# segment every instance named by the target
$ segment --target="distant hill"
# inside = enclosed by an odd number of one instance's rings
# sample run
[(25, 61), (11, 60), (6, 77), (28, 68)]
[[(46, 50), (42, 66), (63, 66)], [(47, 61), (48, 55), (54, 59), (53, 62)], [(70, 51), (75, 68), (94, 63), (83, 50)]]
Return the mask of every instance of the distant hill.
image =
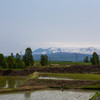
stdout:
[(49, 55), (48, 56), (49, 60), (52, 61), (77, 61), (75, 60), (79, 61), (83, 61), (86, 56), (88, 56), (90, 60), (90, 58), (93, 52), (98, 52), (96, 53), (100, 54), (100, 50), (92, 47), (90, 48), (50, 48), (44, 49), (40, 48), (32, 52), (34, 53), (32, 53), (34, 57), (34, 60), (37, 60), (35, 61), (40, 60), (40, 56), (43, 54)]

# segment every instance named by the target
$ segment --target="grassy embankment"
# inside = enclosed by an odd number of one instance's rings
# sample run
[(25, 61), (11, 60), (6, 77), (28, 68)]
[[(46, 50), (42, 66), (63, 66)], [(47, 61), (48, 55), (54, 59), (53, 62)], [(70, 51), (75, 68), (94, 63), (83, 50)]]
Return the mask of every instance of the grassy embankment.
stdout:
[[(50, 63), (49, 61), (49, 66), (52, 67), (61, 67), (65, 66), (66, 67), (70, 67), (72, 65), (91, 65), (91, 63), (81, 62), (77, 62), (65, 61), (51, 61)], [(41, 66), (39, 61), (35, 61), (35, 66), (38, 67), (47, 67), (45, 66)]]
[[(78, 89), (100, 89), (100, 75), (94, 74), (73, 74), (63, 73), (65, 74), (61, 73), (63, 74), (59, 73), (39, 73), (39, 76), (53, 77), (64, 78), (68, 78), (75, 79), (70, 81), (68, 80), (69, 81), (65, 80), (67, 81), (62, 80), (64, 81), (60, 80), (42, 80), (38, 79), (38, 73), (36, 72), (33, 74), (29, 75), (25, 81), (21, 84), (22, 87), (13, 88), (3, 89), (0, 90), (0, 93), (9, 92), (23, 91), (32, 90), (42, 89), (49, 88), (53, 88), (58, 89), (56, 88), (61, 88), (61, 86), (63, 83), (65, 87), (63, 88), (68, 89), (68, 88), (71, 89), (71, 88)], [(91, 84), (93, 85), (89, 85), (89, 81)], [(80, 81), (81, 80), (83, 81)], [(91, 82), (92, 81), (94, 82)]]
[(60, 62), (59, 60), (59, 62), (55, 61), (51, 61), (53, 62), (50, 62), (50, 64), (54, 64), (65, 65), (91, 65), (91, 63), (81, 62), (77, 62), (65, 61)]
[[(100, 92), (97, 93), (91, 98), (89, 100), (100, 100)], [(96, 99), (96, 98), (97, 98), (98, 99)]]
[(96, 81), (100, 81), (100, 75), (98, 74), (77, 74), (63, 73), (39, 73), (39, 76), (43, 76), (46, 77), (44, 76), (49, 77), (53, 77), (64, 78), (68, 78), (78, 80), (89, 80)]
[(37, 79), (37, 77), (35, 78), (30, 78), (26, 81), (24, 83), (22, 86), (26, 87), (25, 86), (39, 87), (41, 86), (43, 88), (53, 88), (58, 89), (56, 88), (61, 88), (62, 83), (65, 87), (63, 88), (69, 89), (67, 88), (72, 89), (72, 88), (77, 89), (100, 89), (100, 75), (94, 74), (73, 74), (63, 73), (65, 74), (61, 73), (63, 74), (59, 73), (39, 73), (39, 76), (46, 77), (50, 77), (65, 78), (70, 78), (75, 80), (53, 80), (46, 79), (48, 80), (42, 79)]
[[(100, 75), (98, 74), (75, 74), (63, 73), (65, 74), (61, 73), (40, 73), (39, 76), (48, 77), (52, 77), (63, 78), (67, 78), (77, 80), (83, 80), (86, 81), (84, 80), (91, 81), (96, 81), (100, 82)], [(86, 89), (94, 89), (92, 90), (96, 89), (94, 90), (99, 89), (100, 89), (100, 83), (95, 83), (97, 84), (88, 85), (84, 87), (81, 88)]]
[[(5, 86), (4, 82), (5, 80), (9, 80), (13, 81), (17, 79), (24, 79), (24, 80), (20, 85), (24, 84), (24, 83), (28, 82), (29, 79), (38, 79), (38, 72), (36, 72), (32, 74), (27, 76), (28, 77), (24, 76), (26, 77), (22, 76), (21, 77), (17, 76), (16, 77), (14, 76), (15, 77), (12, 76), (8, 78), (8, 76), (0, 76), (0, 81), (1, 79), (0, 84), (1, 85), (3, 86), (4, 84)], [(1, 86), (0, 91), (0, 93), (7, 93), (12, 92), (16, 92), (19, 91), (17, 92), (23, 91), (34, 90), (43, 89), (43, 87), (39, 86), (41, 87), (33, 87), (29, 86), (27, 87), (23, 87), (9, 88), (2, 88)], [(11, 86), (13, 84), (15, 84), (11, 82)]]
[[(72, 65), (91, 65), (91, 63), (83, 62), (79, 62), (65, 61), (50, 61), (48, 64), (48, 66), (53, 67), (61, 67), (65, 66), (68, 67)], [(40, 61), (35, 61), (34, 64), (35, 67), (48, 67), (46, 66), (41, 66)], [(4, 68), (0, 67), (0, 70), (24, 70), (26, 68), (20, 69), (14, 69)], [(32, 66), (31, 65), (31, 67), (32, 67)]]

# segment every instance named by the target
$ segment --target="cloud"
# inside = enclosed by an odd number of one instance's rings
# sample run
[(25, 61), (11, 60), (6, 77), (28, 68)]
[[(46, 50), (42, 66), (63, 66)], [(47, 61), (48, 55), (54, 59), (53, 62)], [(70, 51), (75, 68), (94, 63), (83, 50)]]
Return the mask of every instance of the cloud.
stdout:
[(82, 48), (87, 47), (93, 47), (100, 48), (100, 43), (98, 42), (66, 42), (68, 43), (62, 42), (28, 42), (24, 44), (27, 46), (37, 48), (42, 48), (55, 47), (84, 47)]

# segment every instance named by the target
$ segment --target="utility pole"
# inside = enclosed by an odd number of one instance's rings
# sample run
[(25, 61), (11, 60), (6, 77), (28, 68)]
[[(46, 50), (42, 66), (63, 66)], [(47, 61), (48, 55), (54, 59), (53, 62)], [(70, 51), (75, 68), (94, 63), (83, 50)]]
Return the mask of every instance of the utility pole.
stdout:
[(22, 51), (20, 51), (20, 56), (22, 60)]
[(78, 54), (76, 52), (76, 61), (77, 63), (77, 58)]

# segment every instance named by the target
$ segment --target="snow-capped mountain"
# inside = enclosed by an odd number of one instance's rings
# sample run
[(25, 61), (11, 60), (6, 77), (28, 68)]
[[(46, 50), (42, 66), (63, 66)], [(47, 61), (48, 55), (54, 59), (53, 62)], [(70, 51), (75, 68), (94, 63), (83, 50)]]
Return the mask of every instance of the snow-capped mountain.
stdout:
[(92, 54), (94, 52), (98, 52), (96, 53), (100, 54), (100, 50), (92, 47), (88, 47), (90, 48), (50, 48), (44, 49), (40, 48), (34, 51), (33, 50), (33, 54), (47, 54), (60, 53), (74, 53), (87, 54)]

